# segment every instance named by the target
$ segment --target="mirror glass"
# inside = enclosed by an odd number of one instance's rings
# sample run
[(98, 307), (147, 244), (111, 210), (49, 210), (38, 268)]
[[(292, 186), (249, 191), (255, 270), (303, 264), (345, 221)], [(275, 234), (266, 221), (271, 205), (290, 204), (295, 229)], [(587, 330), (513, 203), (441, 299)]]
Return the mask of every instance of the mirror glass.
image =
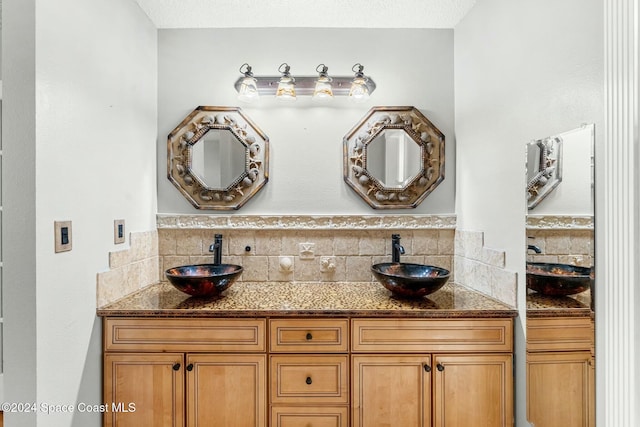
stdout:
[(594, 252), (594, 159), (593, 154), (595, 133), (594, 124), (589, 124), (563, 133), (527, 143), (527, 196), (528, 200), (527, 231), (527, 282), (529, 303), (544, 297), (571, 297), (584, 302), (586, 308), (592, 307)]
[(228, 187), (245, 169), (246, 161), (246, 153), (245, 146), (231, 132), (214, 129), (211, 129), (193, 145), (192, 152), (192, 170), (202, 181), (206, 187), (219, 189)]
[(416, 141), (407, 134), (404, 130), (394, 129), (385, 129), (369, 143), (367, 151), (367, 166), (370, 173), (382, 183), (385, 187), (392, 188), (401, 188), (417, 177), (421, 170), (421, 148)]
[(527, 298), (527, 416), (531, 425), (556, 425), (559, 419), (564, 424), (593, 425), (595, 404), (594, 389), (594, 342), (585, 338), (591, 329), (571, 322), (595, 319), (593, 302), (597, 291), (594, 274), (595, 257), (594, 244), (594, 157), (595, 125), (589, 124), (560, 134), (527, 143), (526, 171), (527, 175), (527, 237), (526, 274)]
[(198, 209), (230, 210), (239, 208), (256, 194), (268, 181), (268, 161), (269, 141), (266, 135), (237, 107), (221, 107), (199, 106), (180, 123), (168, 136), (168, 178), (189, 202)]
[(529, 143), (527, 149), (527, 194), (528, 208), (533, 209), (558, 186), (562, 179), (562, 156), (563, 138), (560, 136), (554, 136)]

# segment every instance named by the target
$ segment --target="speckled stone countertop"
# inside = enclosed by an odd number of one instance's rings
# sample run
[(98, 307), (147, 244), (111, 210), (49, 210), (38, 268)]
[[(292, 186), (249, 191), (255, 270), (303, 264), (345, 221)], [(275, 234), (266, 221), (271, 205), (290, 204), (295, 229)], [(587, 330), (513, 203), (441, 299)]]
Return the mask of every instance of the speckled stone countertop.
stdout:
[(418, 300), (403, 299), (392, 297), (390, 292), (377, 283), (360, 282), (338, 283), (292, 283), (282, 282), (248, 283), (243, 282), (232, 285), (221, 297), (205, 299), (190, 297), (177, 290), (167, 283), (155, 284), (97, 310), (98, 316), (121, 317), (242, 317), (265, 316), (289, 316), (302, 315), (323, 317), (340, 316), (420, 317), (427, 318), (481, 317), (514, 317), (518, 314), (514, 308), (460, 285), (449, 283), (437, 292)]
[(591, 307), (591, 295), (589, 290), (579, 294), (568, 296), (546, 296), (532, 291), (528, 291), (527, 298), (527, 317), (593, 317), (594, 313)]

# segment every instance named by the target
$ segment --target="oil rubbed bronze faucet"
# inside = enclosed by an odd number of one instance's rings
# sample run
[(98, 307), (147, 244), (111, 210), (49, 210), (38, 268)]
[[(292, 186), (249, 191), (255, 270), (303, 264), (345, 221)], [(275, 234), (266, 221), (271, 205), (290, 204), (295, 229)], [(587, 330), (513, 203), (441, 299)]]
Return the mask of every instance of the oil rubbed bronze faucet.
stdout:
[(405, 254), (405, 250), (403, 246), (399, 243), (401, 238), (399, 234), (393, 234), (392, 237), (392, 262), (395, 263), (400, 263), (400, 255)]
[(528, 245), (527, 248), (528, 250), (532, 250), (537, 254), (541, 254), (542, 252), (542, 250), (538, 247), (534, 245)]
[(215, 265), (220, 265), (222, 262), (222, 234), (216, 234), (214, 237), (214, 243), (209, 246), (209, 252), (212, 252), (214, 260), (213, 263)]

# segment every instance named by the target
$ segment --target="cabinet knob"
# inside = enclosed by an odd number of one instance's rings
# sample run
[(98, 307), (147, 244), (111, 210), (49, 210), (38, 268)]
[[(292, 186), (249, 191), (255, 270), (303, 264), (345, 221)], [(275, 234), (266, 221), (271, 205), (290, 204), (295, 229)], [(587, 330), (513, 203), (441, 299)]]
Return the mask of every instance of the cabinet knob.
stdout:
[(311, 383), (312, 385), (312, 379), (311, 377), (307, 377), (306, 380), (306, 384), (310, 385)]
[(432, 368), (427, 364), (424, 364), (423, 366), (425, 371), (427, 372), (431, 372)]
[(436, 366), (437, 370), (441, 372), (444, 371), (445, 367), (441, 364), (439, 362)]
[(312, 334), (310, 332), (306, 334), (306, 340), (312, 340), (313, 338)]
[(188, 371), (192, 371), (194, 367), (195, 366), (191, 363), (187, 365), (186, 370)]
[(175, 363), (172, 367), (172, 368), (174, 371), (178, 371), (180, 369), (181, 365), (180, 363)]

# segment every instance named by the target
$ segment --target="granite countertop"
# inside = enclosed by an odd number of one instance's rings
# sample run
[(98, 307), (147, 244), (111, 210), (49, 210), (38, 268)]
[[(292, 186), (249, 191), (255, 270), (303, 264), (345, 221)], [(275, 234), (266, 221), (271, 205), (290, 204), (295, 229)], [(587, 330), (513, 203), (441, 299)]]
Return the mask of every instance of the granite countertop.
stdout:
[(517, 317), (516, 309), (461, 285), (449, 283), (438, 291), (426, 297), (416, 300), (402, 299), (391, 296), (390, 292), (377, 283), (367, 282), (332, 283), (240, 282), (227, 289), (221, 297), (209, 298), (194, 298), (182, 293), (167, 283), (154, 284), (97, 310), (98, 316), (121, 317), (235, 317), (308, 315), (321, 317), (338, 316), (390, 316), (433, 318), (488, 317)]
[(564, 296), (547, 296), (528, 290), (527, 299), (527, 317), (593, 317), (594, 313), (591, 304), (591, 294), (589, 290), (576, 295)]

